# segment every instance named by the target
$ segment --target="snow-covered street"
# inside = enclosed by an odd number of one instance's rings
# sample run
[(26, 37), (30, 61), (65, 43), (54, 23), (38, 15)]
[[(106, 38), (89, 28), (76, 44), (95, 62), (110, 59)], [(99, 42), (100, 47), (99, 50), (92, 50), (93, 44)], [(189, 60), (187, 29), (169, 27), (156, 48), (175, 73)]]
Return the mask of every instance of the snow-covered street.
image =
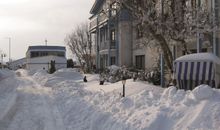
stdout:
[(0, 93), (4, 93), (5, 97), (1, 98), (2, 101), (8, 101), (8, 103), (4, 105), (0, 105), (5, 108), (3, 113), (1, 113), (0, 124), (0, 129), (3, 130), (54, 130), (58, 130), (65, 129), (63, 125), (62, 119), (58, 111), (54, 105), (53, 107), (53, 102), (51, 88), (42, 87), (31, 78), (26, 75), (22, 74), (21, 73), (21, 77), (17, 77), (9, 78), (1, 82), (14, 83), (12, 86), (5, 85), (0, 87), (4, 87), (5, 90)]
[(143, 129), (144, 130), (220, 130), (220, 91), (204, 85), (198, 87), (192, 91), (177, 90), (174, 86), (166, 89), (151, 85), (145, 82), (128, 80), (126, 84), (126, 98), (119, 97), (122, 90), (122, 86), (121, 82), (113, 83), (114, 84), (107, 83), (102, 86), (98, 85), (98, 75), (87, 75), (88, 79), (87, 84), (82, 81), (83, 75), (72, 69), (63, 69), (52, 74), (48, 74), (43, 71), (39, 71), (33, 74), (28, 74), (28, 72), (24, 70), (18, 70), (17, 72), (5, 71), (0, 73), (1, 78), (0, 83), (0, 130), (137, 130)]

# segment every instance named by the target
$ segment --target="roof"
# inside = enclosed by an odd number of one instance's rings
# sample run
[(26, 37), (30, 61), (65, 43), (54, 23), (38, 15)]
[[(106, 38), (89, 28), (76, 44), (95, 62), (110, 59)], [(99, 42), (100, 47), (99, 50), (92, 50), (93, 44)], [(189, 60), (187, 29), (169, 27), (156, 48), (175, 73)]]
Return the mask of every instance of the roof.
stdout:
[(220, 64), (220, 60), (219, 57), (218, 57), (212, 53), (197, 53), (195, 54), (191, 54), (182, 56), (176, 59), (175, 62), (188, 61), (213, 61), (215, 63)]
[(91, 14), (95, 14), (99, 12), (98, 11), (103, 3), (105, 1), (103, 0), (95, 0), (95, 2), (92, 7), (90, 11)]
[(50, 49), (54, 49), (63, 50), (65, 51), (67, 49), (63, 46), (30, 46), (29, 45), (28, 50), (34, 50), (43, 49), (41, 50), (48, 49), (46, 50)]

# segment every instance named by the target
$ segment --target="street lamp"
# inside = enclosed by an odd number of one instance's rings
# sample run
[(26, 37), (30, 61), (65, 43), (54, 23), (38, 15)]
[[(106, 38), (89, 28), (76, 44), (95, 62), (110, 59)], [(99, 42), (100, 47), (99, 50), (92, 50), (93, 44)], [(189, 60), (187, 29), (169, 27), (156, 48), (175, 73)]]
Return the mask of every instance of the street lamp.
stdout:
[(125, 89), (126, 79), (123, 75), (122, 80), (123, 88), (123, 92), (122, 97), (125, 97)]
[(3, 62), (3, 58), (6, 57), (6, 54), (2, 53), (1, 56), (1, 66), (3, 70), (3, 65), (4, 67)]

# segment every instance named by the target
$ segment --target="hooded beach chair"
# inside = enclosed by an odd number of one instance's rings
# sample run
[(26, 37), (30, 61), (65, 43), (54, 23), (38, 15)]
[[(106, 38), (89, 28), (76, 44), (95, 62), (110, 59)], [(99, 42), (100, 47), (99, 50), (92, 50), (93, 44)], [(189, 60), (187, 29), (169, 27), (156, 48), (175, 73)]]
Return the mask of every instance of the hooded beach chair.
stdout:
[(206, 84), (210, 86), (215, 88), (219, 88), (220, 80), (219, 81), (220, 75), (220, 60), (218, 57), (211, 53), (195, 53), (197, 54), (193, 54), (185, 55), (176, 59), (174, 62), (174, 76), (177, 82), (177, 85), (179, 89), (191, 90), (195, 88), (197, 86), (202, 84)]

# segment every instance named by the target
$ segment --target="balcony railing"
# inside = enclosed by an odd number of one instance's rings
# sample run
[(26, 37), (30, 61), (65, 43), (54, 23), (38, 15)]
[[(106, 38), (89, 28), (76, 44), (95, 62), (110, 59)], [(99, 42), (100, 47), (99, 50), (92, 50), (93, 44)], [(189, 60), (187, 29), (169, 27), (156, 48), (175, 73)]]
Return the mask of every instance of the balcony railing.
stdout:
[[(100, 15), (96, 17), (91, 20), (90, 21), (90, 29), (96, 28), (95, 27), (99, 24), (105, 22), (108, 18), (106, 14), (100, 14)], [(98, 20), (98, 24), (97, 22)]]

